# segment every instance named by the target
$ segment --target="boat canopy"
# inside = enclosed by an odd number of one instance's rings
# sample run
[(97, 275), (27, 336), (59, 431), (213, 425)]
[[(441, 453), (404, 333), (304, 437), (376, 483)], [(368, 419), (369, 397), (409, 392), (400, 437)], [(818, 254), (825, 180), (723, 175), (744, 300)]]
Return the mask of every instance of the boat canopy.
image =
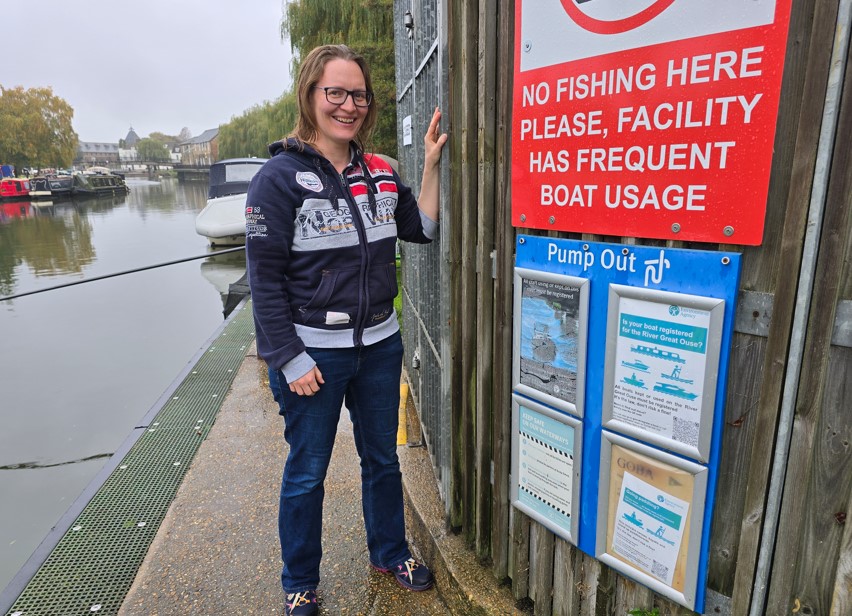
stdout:
[(212, 164), (210, 169), (208, 199), (212, 199), (229, 195), (246, 193), (251, 179), (268, 159), (256, 158), (239, 158), (237, 159), (228, 159)]

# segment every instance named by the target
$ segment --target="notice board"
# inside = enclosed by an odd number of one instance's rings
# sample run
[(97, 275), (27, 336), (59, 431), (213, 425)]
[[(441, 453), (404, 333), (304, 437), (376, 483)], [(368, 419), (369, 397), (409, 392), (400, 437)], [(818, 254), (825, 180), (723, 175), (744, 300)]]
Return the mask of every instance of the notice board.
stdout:
[(740, 268), (740, 254), (603, 243), (520, 235), (516, 243), (513, 367), (512, 504), (579, 548), (676, 602), (699, 612), (703, 610), (709, 537), (720, 456), (726, 381)]
[(513, 100), (512, 219), (514, 226), (610, 235), (749, 245), (759, 245), (762, 239), (789, 20), (791, 0), (635, 0), (517, 0), (516, 7), (515, 67)]

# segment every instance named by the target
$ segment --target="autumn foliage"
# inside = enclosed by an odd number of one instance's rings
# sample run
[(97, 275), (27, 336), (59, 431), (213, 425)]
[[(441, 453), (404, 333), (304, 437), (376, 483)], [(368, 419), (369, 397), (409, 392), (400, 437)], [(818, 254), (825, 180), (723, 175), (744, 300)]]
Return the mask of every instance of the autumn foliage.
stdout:
[[(344, 43), (365, 57), (370, 67), (375, 94), (374, 103), (380, 106), (378, 120), (370, 143), (366, 144), (371, 151), (397, 156), (396, 101), (393, 14), (393, 0), (294, 0), (284, 4), (281, 25), (282, 38), (289, 39), (293, 53), (293, 66), (274, 68), (285, 72), (289, 67), (293, 83), (302, 58), (318, 45)], [(291, 90), (272, 102), (264, 102), (253, 107), (219, 128), (220, 157), (268, 156), (267, 145), (287, 135), (295, 125), (297, 111), (295, 94)]]
[(6, 88), (0, 85), (0, 156), (0, 162), (14, 165), (18, 172), (25, 167), (43, 168), (48, 167), (60, 168), (72, 165), (77, 148), (78, 137), (72, 127), (73, 109), (65, 100), (54, 95), (51, 88), (34, 88), (26, 89), (22, 87)]

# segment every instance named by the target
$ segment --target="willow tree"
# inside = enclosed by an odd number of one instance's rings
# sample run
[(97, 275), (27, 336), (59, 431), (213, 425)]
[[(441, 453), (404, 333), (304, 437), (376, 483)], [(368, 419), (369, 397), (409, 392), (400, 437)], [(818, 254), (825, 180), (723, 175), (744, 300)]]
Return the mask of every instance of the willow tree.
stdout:
[(65, 100), (54, 95), (51, 88), (5, 88), (0, 85), (0, 150), (0, 162), (13, 164), (17, 170), (27, 167), (68, 167), (72, 163), (77, 149), (78, 137), (72, 127), (73, 109)]
[(140, 160), (146, 162), (168, 162), (170, 159), (170, 152), (165, 141), (156, 136), (152, 133), (149, 137), (141, 139), (137, 142), (136, 147), (137, 153)]
[(264, 158), (268, 156), (267, 145), (285, 136), (294, 125), (296, 117), (296, 106), (294, 94), (287, 94), (274, 101), (256, 105), (238, 117), (232, 118), (228, 124), (220, 126), (219, 139), (219, 158), (247, 157), (252, 156)]
[[(294, 83), (302, 59), (310, 50), (319, 45), (331, 43), (344, 43), (363, 55), (370, 65), (376, 104), (380, 112), (372, 140), (366, 145), (373, 151), (397, 156), (396, 98), (393, 33), (393, 0), (293, 0), (284, 6), (281, 24), (281, 36), (290, 40), (294, 58), (291, 71)], [(268, 157), (267, 144), (282, 138), (291, 131), (295, 124), (297, 110), (295, 94), (292, 89), (275, 101), (258, 104), (219, 128), (219, 157), (226, 158), (250, 156)]]
[(293, 55), (293, 70), (294, 81), (302, 60), (314, 47), (325, 44), (345, 44), (364, 56), (370, 68), (374, 92), (374, 104), (379, 105), (378, 120), (371, 143), (367, 144), (372, 151), (397, 156), (396, 97), (394, 54), (393, 0), (293, 0), (285, 5), (281, 25), (281, 38), (289, 38)]

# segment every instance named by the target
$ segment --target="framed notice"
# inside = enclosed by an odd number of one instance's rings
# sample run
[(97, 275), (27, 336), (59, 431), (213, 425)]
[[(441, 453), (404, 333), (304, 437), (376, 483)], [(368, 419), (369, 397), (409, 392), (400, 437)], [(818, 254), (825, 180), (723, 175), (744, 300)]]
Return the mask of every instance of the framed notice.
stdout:
[(709, 460), (725, 303), (720, 299), (611, 284), (609, 290), (602, 424), (606, 428), (702, 461)]
[(581, 462), (582, 426), (579, 420), (532, 401), (513, 394), (512, 411), (513, 428), (511, 501), (513, 505), (569, 542), (576, 545), (577, 541)]
[(589, 283), (588, 279), (520, 268), (516, 268), (514, 279), (514, 322), (513, 387), (516, 391), (567, 412), (582, 417), (583, 411)]
[(698, 589), (698, 579), (708, 468), (605, 431), (602, 435), (597, 525), (596, 557), (606, 564), (676, 602), (691, 609), (696, 607), (697, 594), (703, 595), (703, 589)]

